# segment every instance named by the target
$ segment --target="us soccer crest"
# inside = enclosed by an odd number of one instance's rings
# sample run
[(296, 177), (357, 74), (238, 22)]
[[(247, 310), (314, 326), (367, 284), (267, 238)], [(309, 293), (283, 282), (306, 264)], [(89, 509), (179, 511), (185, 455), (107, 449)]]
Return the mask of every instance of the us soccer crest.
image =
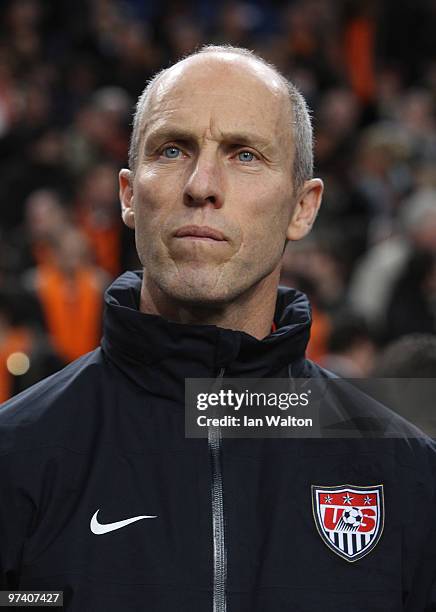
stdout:
[(327, 487), (312, 485), (312, 501), (313, 513), (317, 529), (324, 543), (333, 551), (344, 559), (350, 562), (357, 561), (374, 549), (382, 535), (384, 524), (384, 508), (383, 485), (364, 487), (347, 485)]

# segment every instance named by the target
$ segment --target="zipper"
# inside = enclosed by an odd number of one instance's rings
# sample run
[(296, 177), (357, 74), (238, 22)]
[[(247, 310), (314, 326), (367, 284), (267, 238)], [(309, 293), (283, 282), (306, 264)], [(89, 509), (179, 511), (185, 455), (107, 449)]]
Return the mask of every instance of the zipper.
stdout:
[[(225, 593), (227, 577), (227, 554), (225, 538), (222, 467), (222, 445), (221, 430), (219, 426), (211, 426), (208, 430), (208, 445), (210, 457), (211, 471), (211, 494), (212, 516), (213, 542), (213, 612), (226, 612), (227, 607)], [(219, 372), (214, 386), (221, 387), (225, 369), (221, 368)]]

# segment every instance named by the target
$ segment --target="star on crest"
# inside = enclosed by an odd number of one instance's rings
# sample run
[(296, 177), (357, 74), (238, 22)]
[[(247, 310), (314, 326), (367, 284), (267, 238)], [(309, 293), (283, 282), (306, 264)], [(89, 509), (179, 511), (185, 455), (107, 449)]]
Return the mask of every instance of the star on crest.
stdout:
[(365, 496), (364, 500), (364, 504), (367, 505), (371, 505), (372, 501), (372, 499), (369, 495)]
[(347, 493), (347, 495), (345, 496), (343, 496), (344, 504), (351, 504), (351, 502), (354, 498)]
[(323, 503), (331, 503), (332, 501), (332, 497), (329, 495), (328, 494), (325, 498), (325, 502)]

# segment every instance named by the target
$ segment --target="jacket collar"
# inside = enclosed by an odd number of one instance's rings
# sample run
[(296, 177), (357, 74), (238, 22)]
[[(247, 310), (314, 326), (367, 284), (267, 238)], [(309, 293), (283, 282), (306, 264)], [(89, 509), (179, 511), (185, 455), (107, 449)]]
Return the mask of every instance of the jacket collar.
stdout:
[(139, 311), (142, 272), (127, 272), (114, 281), (105, 294), (104, 334), (101, 346), (109, 359), (131, 379), (154, 394), (181, 399), (184, 395), (184, 378), (215, 377), (221, 368), (225, 368), (225, 375), (233, 377), (267, 377), (288, 376), (288, 364), (296, 366), (297, 370), (293, 369), (293, 375), (297, 376), (304, 361), (305, 350), (309, 339), (311, 319), (309, 302), (304, 294), (293, 289), (279, 288), (274, 320), (278, 329), (261, 341), (243, 332), (220, 328), (213, 325), (186, 325), (166, 320), (159, 316), (146, 314)]

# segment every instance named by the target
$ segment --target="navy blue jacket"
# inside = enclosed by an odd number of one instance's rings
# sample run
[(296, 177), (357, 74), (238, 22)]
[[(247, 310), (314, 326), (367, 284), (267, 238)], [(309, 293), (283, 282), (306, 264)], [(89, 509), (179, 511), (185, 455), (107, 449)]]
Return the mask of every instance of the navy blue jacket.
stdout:
[[(429, 438), (408, 438), (408, 429), (397, 439), (320, 439), (316, 440), (186, 439), (184, 431), (184, 379), (188, 377), (214, 377), (225, 368), (226, 377), (287, 377), (290, 369), (294, 377), (326, 376), (324, 372), (304, 357), (310, 326), (310, 311), (306, 298), (294, 290), (279, 290), (275, 320), (278, 330), (260, 342), (247, 334), (209, 326), (184, 326), (139, 312), (140, 273), (126, 273), (107, 290), (103, 346), (5, 403), (0, 410), (0, 588), (64, 590), (65, 609), (71, 612), (359, 612), (422, 612), (436, 609), (436, 503), (435, 499), (436, 451)], [(343, 484), (364, 491), (383, 485), (384, 521), (379, 525), (376, 546), (352, 563), (339, 553), (338, 541), (332, 531), (331, 543), (323, 539), (312, 502), (312, 485), (331, 489), (336, 495)], [(355, 531), (341, 541), (366, 542)], [(116, 529), (116, 521), (145, 516), (131, 523)], [(332, 496), (325, 494), (319, 501), (328, 504)]]

